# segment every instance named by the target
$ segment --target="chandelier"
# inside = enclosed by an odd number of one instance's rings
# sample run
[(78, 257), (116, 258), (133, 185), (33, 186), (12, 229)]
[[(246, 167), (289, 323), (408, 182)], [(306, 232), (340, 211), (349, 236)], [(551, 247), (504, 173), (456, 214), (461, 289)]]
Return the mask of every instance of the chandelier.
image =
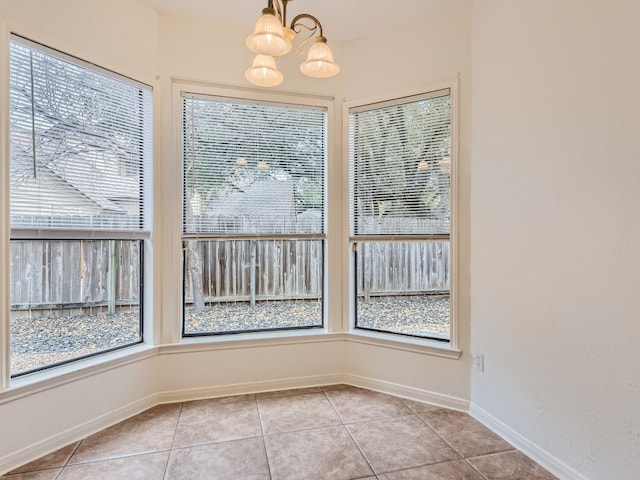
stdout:
[(256, 54), (251, 67), (245, 72), (245, 78), (254, 85), (265, 87), (271, 87), (279, 85), (285, 77), (277, 68), (274, 57), (284, 56), (291, 51), (293, 41), (298, 33), (306, 30), (307, 36), (297, 45), (297, 52), (302, 56), (307, 43), (314, 39), (309, 49), (307, 59), (300, 66), (301, 72), (308, 76), (318, 78), (326, 78), (336, 75), (340, 69), (333, 59), (332, 53), (323, 34), (322, 26), (317, 18), (312, 15), (304, 13), (295, 16), (288, 28), (286, 17), (287, 4), (293, 0), (268, 0), (268, 6), (262, 10), (262, 16), (258, 19), (253, 33), (246, 40), (246, 44), (250, 51)]

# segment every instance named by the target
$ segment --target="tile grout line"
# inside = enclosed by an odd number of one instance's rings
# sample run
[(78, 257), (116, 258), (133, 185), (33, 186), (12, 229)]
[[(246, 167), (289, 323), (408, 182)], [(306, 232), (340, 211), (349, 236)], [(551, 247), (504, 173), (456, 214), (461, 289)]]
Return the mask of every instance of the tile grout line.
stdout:
[(514, 448), (510, 449), (489, 453), (482, 455), (478, 455), (470, 457), (468, 457), (464, 459), (466, 463), (484, 479), (486, 480), (490, 480), (481, 473), (474, 465), (469, 462), (469, 459), (477, 458), (486, 457), (502, 454), (510, 452), (518, 452), (523, 453), (518, 450), (519, 449)]
[[(325, 397), (336, 414), (341, 421), (341, 425), (348, 435), (351, 440), (358, 450), (360, 454), (367, 464), (373, 474), (377, 480), (378, 476), (377, 473), (364, 453), (356, 441), (353, 437), (344, 420), (342, 416), (341, 416), (328, 395), (327, 395), (325, 390), (323, 388), (323, 393)], [(366, 478), (365, 476), (361, 478)]]
[[(429, 428), (448, 446), (461, 458), (453, 459), (443, 460), (430, 463), (426, 463), (410, 467), (402, 468), (398, 470), (393, 470), (389, 471), (381, 472), (381, 474), (386, 475), (386, 474), (404, 471), (409, 471), (418, 468), (426, 467), (448, 463), (462, 460), (466, 460), (466, 459), (431, 427), (425, 423), (425, 425)], [(416, 417), (423, 422), (425, 421), (416, 413), (411, 409), (413, 413), (399, 417), (391, 417), (387, 419), (395, 419), (412, 417)], [(484, 476), (482, 476), (482, 480), (486, 480)], [(408, 409), (410, 407), (407, 405)]]
[(434, 433), (460, 457), (460, 459), (465, 459), (464, 455), (463, 455), (448, 441), (425, 420), (420, 414), (420, 412), (417, 412), (407, 405), (407, 407), (411, 409), (414, 413), (417, 418), (421, 421)]
[(69, 462), (80, 446), (84, 440), (84, 438), (78, 442), (76, 446), (71, 453), (62, 466), (62, 467), (56, 476), (54, 480), (58, 480), (64, 471), (67, 467), (69, 463)]
[[(471, 464), (468, 461), (467, 457), (464, 456), (429, 424), (425, 419), (420, 416), (419, 412), (416, 411), (407, 404), (407, 407), (414, 411), (417, 417), (452, 449), (453, 451), (461, 457), (459, 460), (463, 460), (475, 472), (484, 480), (489, 480)], [(490, 453), (485, 455), (491, 455)], [(507, 451), (512, 451), (510, 450), (504, 450)], [(468, 457), (471, 458), (476, 458), (474, 457)], [(483, 456), (482, 454), (478, 456)], [(439, 463), (444, 463), (443, 461)]]
[(455, 460), (448, 460), (427, 465), (434, 465), (441, 464), (454, 461), (458, 461), (462, 460), (475, 472), (480, 476), (482, 480), (489, 480), (472, 465), (468, 462), (467, 458), (463, 455), (430, 425), (425, 419), (421, 417), (419, 412), (413, 408), (403, 400), (405, 404), (414, 414), (418, 418), (460, 457), (459, 459)]
[(169, 454), (168, 454), (165, 466), (163, 478), (166, 480), (168, 475), (168, 469), (171, 456), (174, 449), (174, 445), (175, 439), (180, 422), (185, 402), (180, 402), (180, 407), (177, 418), (170, 446), (169, 447)]
[(475, 472), (484, 480), (491, 480), (486, 478), (480, 471), (475, 468), (476, 467), (469, 462), (468, 462), (467, 458), (463, 458), (464, 462)]
[(322, 392), (324, 396), (335, 413), (343, 426), (345, 425), (345, 421), (343, 417), (340, 414), (328, 395), (327, 394), (325, 390), (323, 388)]
[(269, 475), (269, 480), (273, 479), (272, 468), (270, 459), (266, 447), (266, 443), (263, 424), (262, 417), (260, 409), (259, 399), (257, 395), (254, 399), (257, 413), (258, 415), (258, 422), (260, 427), (261, 437), (263, 449), (267, 463), (267, 467)]
[[(381, 472), (380, 474), (385, 474), (397, 471), (411, 470), (413, 468), (435, 465), (452, 461), (464, 460), (464, 457), (443, 438), (429, 425), (419, 415), (403, 398), (389, 395), (400, 400), (410, 413), (390, 416), (385, 416), (378, 418), (373, 418), (348, 422), (343, 421), (343, 425), (349, 434), (358, 449), (376, 477), (379, 478), (379, 474), (375, 471), (365, 455), (347, 427), (350, 425), (355, 425), (390, 420), (394, 420), (411, 417), (416, 417), (448, 445), (460, 458), (453, 460), (445, 460), (438, 462), (425, 464), (414, 467), (409, 467), (405, 469), (394, 470), (387, 472)], [(337, 411), (326, 392), (325, 395), (338, 415), (342, 418)], [(483, 475), (483, 480), (486, 480)]]

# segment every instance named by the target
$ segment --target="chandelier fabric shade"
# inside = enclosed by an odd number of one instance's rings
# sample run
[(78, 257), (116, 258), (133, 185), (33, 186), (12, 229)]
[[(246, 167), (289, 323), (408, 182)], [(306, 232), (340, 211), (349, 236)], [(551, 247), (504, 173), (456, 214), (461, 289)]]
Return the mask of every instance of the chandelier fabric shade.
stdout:
[(252, 84), (263, 87), (271, 87), (279, 85), (284, 79), (283, 74), (277, 69), (274, 57), (283, 56), (290, 52), (295, 37), (303, 30), (308, 31), (308, 36), (301, 41), (298, 47), (298, 53), (303, 54), (302, 47), (316, 35), (313, 43), (309, 49), (307, 59), (300, 65), (300, 71), (307, 76), (317, 78), (329, 78), (339, 73), (340, 67), (334, 62), (332, 53), (323, 34), (322, 26), (317, 18), (312, 15), (304, 13), (296, 16), (288, 27), (286, 21), (286, 13), (287, 5), (291, 0), (268, 0), (268, 6), (262, 10), (262, 16), (258, 19), (253, 33), (247, 37), (246, 44), (250, 51), (257, 54), (253, 61), (252, 67), (246, 71), (245, 78)]
[(254, 53), (275, 57), (285, 55), (291, 50), (292, 46), (291, 40), (285, 38), (283, 27), (276, 15), (275, 9), (269, 8), (265, 8), (262, 15), (257, 22), (253, 34), (246, 39), (246, 44), (250, 51)]
[(314, 42), (314, 44), (310, 47), (307, 59), (300, 67), (301, 72), (308, 76), (318, 78), (327, 78), (336, 75), (340, 70), (339, 66), (333, 61), (333, 55), (326, 42), (326, 38), (322, 37), (317, 37)]
[(251, 67), (245, 72), (245, 78), (251, 83), (257, 86), (266, 87), (273, 87), (278, 85), (283, 82), (284, 76), (276, 67), (275, 59), (271, 56), (258, 54), (254, 59)]

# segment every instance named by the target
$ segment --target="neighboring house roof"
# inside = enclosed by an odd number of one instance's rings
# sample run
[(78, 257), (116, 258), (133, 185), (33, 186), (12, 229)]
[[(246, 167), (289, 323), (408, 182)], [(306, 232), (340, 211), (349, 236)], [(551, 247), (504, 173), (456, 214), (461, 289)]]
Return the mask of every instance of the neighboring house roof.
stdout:
[[(23, 179), (11, 189), (12, 215), (44, 215), (43, 206), (55, 215), (74, 214), (94, 215), (105, 214), (137, 214), (139, 193), (138, 178), (128, 177), (121, 173), (118, 159), (101, 160), (99, 163), (87, 158), (75, 157), (56, 164), (38, 166), (37, 176)], [(34, 202), (34, 198), (38, 198), (39, 202)]]
[(57, 215), (86, 213), (93, 214), (98, 214), (102, 208), (97, 202), (74, 187), (49, 169), (43, 168), (38, 170), (38, 176), (22, 180), (18, 187), (11, 188), (11, 215)]
[(205, 213), (209, 215), (232, 216), (252, 216), (261, 217), (278, 215), (289, 211), (291, 216), (295, 216), (294, 183), (290, 180), (284, 180), (268, 179), (254, 182), (243, 190), (232, 190), (227, 195), (214, 198), (209, 202)]
[(85, 195), (102, 208), (105, 212), (114, 213), (138, 213), (136, 212), (129, 212), (126, 203), (137, 200), (139, 196), (139, 182), (137, 176), (126, 176), (121, 173), (120, 162), (117, 158), (105, 159), (95, 162), (91, 171), (91, 175), (86, 174), (87, 168), (83, 165), (74, 165), (78, 163), (85, 164), (93, 160), (76, 157), (65, 161), (64, 169), (55, 166), (51, 169), (56, 173), (73, 188)]

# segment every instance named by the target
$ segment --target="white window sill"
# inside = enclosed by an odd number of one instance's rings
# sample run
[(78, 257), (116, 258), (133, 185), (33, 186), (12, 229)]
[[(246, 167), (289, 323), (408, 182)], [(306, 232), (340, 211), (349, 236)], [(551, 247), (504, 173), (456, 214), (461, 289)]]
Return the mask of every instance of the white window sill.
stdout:
[(456, 348), (453, 348), (449, 342), (443, 342), (422, 338), (406, 336), (390, 333), (375, 332), (366, 330), (354, 329), (346, 335), (345, 340), (365, 344), (426, 355), (430, 355), (453, 359), (460, 359), (462, 351)]
[(266, 347), (273, 346), (341, 341), (354, 342), (415, 353), (453, 359), (459, 359), (462, 353), (460, 349), (452, 348), (449, 343), (413, 337), (358, 330), (347, 333), (330, 333), (323, 329), (303, 330), (208, 336), (183, 338), (180, 343), (162, 346), (159, 347), (159, 354), (175, 354), (193, 352)]
[(6, 403), (56, 387), (132, 363), (140, 361), (157, 355), (157, 347), (144, 344), (138, 344), (129, 347), (125, 347), (114, 351), (75, 361), (65, 364), (11, 379), (9, 389), (0, 393), (0, 405)]
[(342, 340), (340, 334), (328, 333), (326, 328), (312, 328), (298, 330), (242, 333), (232, 334), (206, 335), (194, 337), (183, 337), (179, 343), (160, 346), (159, 354), (168, 354), (192, 352), (235, 349), (310, 343), (329, 342)]

